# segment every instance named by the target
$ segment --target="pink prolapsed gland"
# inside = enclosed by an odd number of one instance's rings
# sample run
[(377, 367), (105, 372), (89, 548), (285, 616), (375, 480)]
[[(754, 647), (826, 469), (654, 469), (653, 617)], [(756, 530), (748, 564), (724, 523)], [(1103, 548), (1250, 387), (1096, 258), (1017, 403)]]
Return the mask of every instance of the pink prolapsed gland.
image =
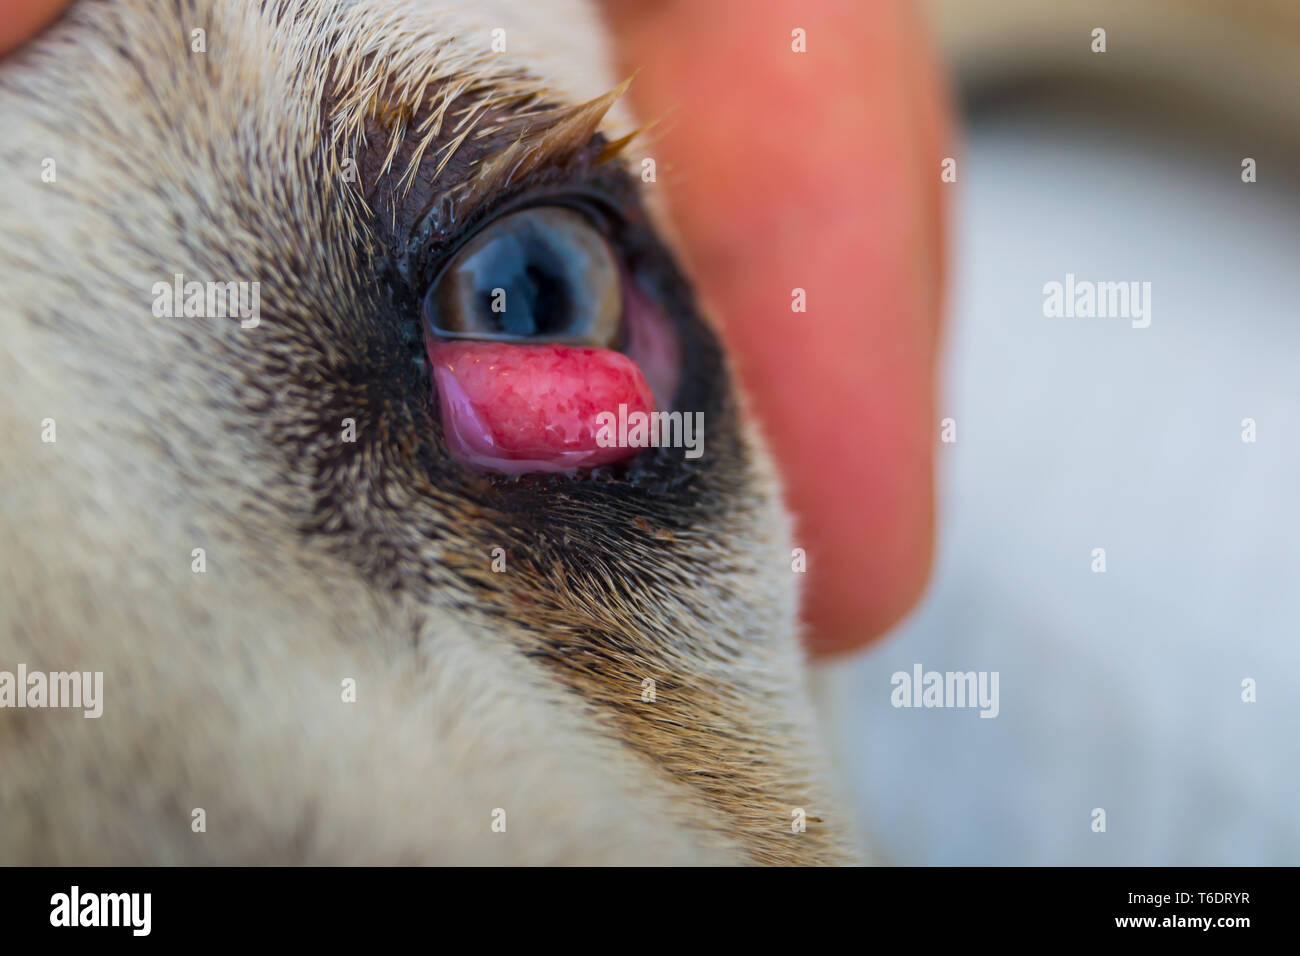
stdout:
[(655, 406), (651, 391), (636, 363), (621, 353), (606, 349), (558, 345), (521, 345), (490, 342), (430, 341), (428, 347), (447, 446), (457, 459), (476, 468), (508, 474), (535, 472), (571, 472), (623, 460), (638, 452), (638, 448), (610, 446), (610, 428), (601, 435), (601, 413), (619, 416), (621, 404), (628, 412), (653, 413)]

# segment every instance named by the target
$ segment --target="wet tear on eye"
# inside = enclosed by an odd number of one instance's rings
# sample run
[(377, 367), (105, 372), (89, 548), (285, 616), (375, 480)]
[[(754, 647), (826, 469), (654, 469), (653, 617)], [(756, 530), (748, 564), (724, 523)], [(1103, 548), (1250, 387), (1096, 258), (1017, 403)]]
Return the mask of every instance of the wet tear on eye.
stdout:
[(430, 339), (428, 346), (447, 448), (455, 458), (472, 467), (504, 474), (539, 472), (571, 472), (624, 460), (639, 450), (610, 443), (609, 428), (602, 428), (602, 415), (618, 415), (623, 405), (627, 412), (655, 412), (655, 400), (638, 364), (624, 354), (609, 349), (560, 345), (523, 345), (494, 342), (441, 341)]

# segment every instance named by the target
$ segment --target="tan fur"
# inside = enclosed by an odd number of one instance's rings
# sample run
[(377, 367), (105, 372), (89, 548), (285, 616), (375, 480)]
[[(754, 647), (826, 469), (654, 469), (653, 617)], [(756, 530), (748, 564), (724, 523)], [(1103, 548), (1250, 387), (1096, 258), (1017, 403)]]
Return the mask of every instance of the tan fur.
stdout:
[[(601, 27), (586, 4), (481, 2), (447, 9), (412, 0), (255, 5), (238, 0), (174, 3), (81, 2), (36, 44), (0, 64), (0, 220), (1, 488), (0, 669), (104, 670), (104, 717), (90, 721), (74, 711), (0, 710), (0, 862), (631, 863), (843, 862), (855, 858), (852, 835), (826, 788), (803, 684), (787, 530), (770, 464), (729, 397), (720, 410), (719, 471), (698, 503), (632, 490), (567, 503), (561, 488), (538, 515), (522, 493), (430, 479), (417, 406), (375, 369), (411, 374), (384, 346), (392, 338), (359, 274), (416, 197), (452, 195), (468, 211), (506, 179), (544, 163), (571, 163), (597, 127), (613, 142), (637, 125), (614, 96)], [(190, 278), (263, 282), (263, 324), (152, 316), (149, 289), (178, 271)], [(354, 413), (363, 439), (347, 452), (335, 448), (339, 417)], [(362, 181), (352, 186), (340, 174), (346, 158), (360, 159)], [(510, 572), (492, 574), (490, 549), (509, 552)], [(206, 29), (207, 54), (190, 53), (190, 29)], [(492, 28), (507, 30), (508, 54), (489, 51)], [(206, 549), (207, 573), (191, 573), (191, 549)], [(40, 181), (42, 158), (57, 160), (57, 183)], [(807, 833), (790, 832), (794, 808), (808, 812)], [(357, 703), (341, 702), (342, 679), (356, 679)], [(207, 833), (191, 832), (192, 809), (206, 810)], [(57, 421), (57, 443), (40, 441), (43, 419)], [(491, 832), (495, 808), (507, 811), (507, 832)], [(642, 701), (644, 679), (656, 680), (657, 701)]]

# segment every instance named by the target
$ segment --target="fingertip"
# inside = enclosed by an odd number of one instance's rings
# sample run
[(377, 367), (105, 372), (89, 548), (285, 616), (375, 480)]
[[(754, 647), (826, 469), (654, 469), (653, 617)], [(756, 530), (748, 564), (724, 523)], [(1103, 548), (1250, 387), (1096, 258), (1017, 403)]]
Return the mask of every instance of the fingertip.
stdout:
[(69, 5), (70, 0), (0, 0), (0, 56), (6, 55), (43, 30)]

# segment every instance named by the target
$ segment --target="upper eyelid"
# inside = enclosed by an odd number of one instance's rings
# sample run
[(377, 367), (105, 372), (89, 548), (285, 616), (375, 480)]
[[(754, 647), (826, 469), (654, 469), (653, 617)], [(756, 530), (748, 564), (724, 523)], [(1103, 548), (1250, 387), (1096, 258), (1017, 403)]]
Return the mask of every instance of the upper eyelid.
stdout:
[[(398, 265), (399, 271), (413, 287), (430, 281), (439, 268), (488, 224), (508, 214), (539, 205), (565, 205), (580, 210), (613, 242), (634, 211), (629, 203), (629, 193), (637, 190), (637, 181), (619, 165), (611, 163), (594, 169), (586, 166), (570, 169), (569, 175), (556, 179), (554, 170), (539, 167), (520, 180), (512, 183), (499, 195), (483, 195), (477, 205), (441, 229), (430, 221), (441, 212), (442, 195), (433, 199), (427, 212), (409, 231), (406, 251)], [(586, 147), (593, 155), (603, 150), (603, 140), (597, 136)]]
[[(619, 201), (607, 191), (601, 189), (588, 177), (579, 177), (569, 182), (534, 184), (524, 181), (500, 197), (489, 197), (459, 223), (454, 223), (443, 239), (441, 253), (445, 256), (452, 256), (486, 226), (503, 217), (528, 208), (547, 205), (564, 205), (582, 212), (608, 237), (612, 238), (618, 227), (626, 219), (626, 212)], [(430, 216), (439, 210), (432, 209)]]
[(589, 151), (598, 138), (600, 122), (630, 82), (630, 78), (614, 89), (585, 103), (507, 118), (503, 125), (509, 125), (512, 118), (518, 126), (509, 141), (482, 159), (465, 185), (469, 192), (465, 203), (473, 208), (483, 196), (500, 192), (518, 179), (544, 168), (563, 168), (585, 151)]
[(394, 101), (371, 95), (364, 114), (357, 113), (359, 98), (341, 91), (332, 102), (345, 104), (330, 116), (329, 125), (339, 131), (331, 137), (337, 165), (340, 157), (354, 156), (358, 168), (353, 191), (389, 241), (404, 244), (413, 229), (446, 207), (462, 223), (481, 206), (535, 173), (567, 167), (581, 157), (591, 166), (608, 159), (609, 140), (598, 135), (604, 116), (626, 87), (627, 81), (607, 93), (577, 106), (552, 106), (540, 81), (532, 94), (520, 95), (516, 77), (510, 90), (485, 81), (482, 86), (420, 87), (421, 103)]

